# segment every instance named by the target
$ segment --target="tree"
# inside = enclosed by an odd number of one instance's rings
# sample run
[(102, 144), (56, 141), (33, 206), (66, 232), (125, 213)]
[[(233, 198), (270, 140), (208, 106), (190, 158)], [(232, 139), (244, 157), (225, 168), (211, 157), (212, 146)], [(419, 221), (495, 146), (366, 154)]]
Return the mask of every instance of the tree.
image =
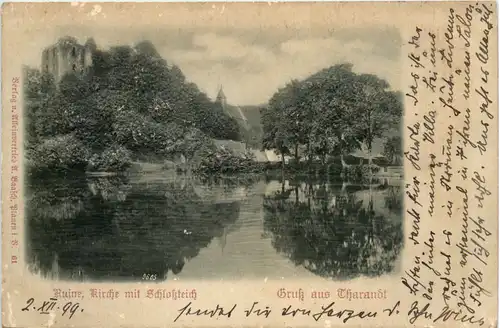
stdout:
[(32, 149), (34, 145), (41, 142), (40, 128), (45, 124), (39, 124), (40, 119), (45, 113), (46, 104), (55, 93), (55, 85), (53, 76), (49, 74), (42, 74), (39, 70), (28, 67), (24, 67), (23, 73), (24, 73), (23, 83), (24, 99), (25, 135), (25, 143), (28, 150)]
[(304, 81), (308, 89), (306, 101), (310, 110), (311, 123), (309, 123), (309, 130), (308, 151), (313, 155), (319, 155), (324, 163), (327, 155), (342, 155), (351, 152), (359, 147), (359, 143), (356, 138), (355, 120), (352, 112), (354, 107), (352, 101), (349, 97), (349, 89), (355, 76), (352, 71), (352, 65), (344, 64), (334, 66), (323, 70), (313, 75)]
[(352, 70), (352, 64), (339, 64), (322, 70), (301, 81), (293, 80), (284, 87), (278, 90), (269, 101), (269, 107), (262, 117), (264, 149), (281, 147), (282, 153), (286, 149), (288, 153), (294, 149), (295, 159), (299, 161), (298, 148), (304, 145), (310, 162), (314, 156), (319, 156), (325, 165), (327, 156), (341, 156), (341, 162), (344, 155), (348, 154), (365, 144), (371, 154), (373, 139), (382, 137), (391, 129), (399, 124), (402, 111), (401, 93), (389, 90), (388, 82), (374, 75), (366, 74), (355, 74)]
[(308, 95), (306, 85), (296, 80), (292, 80), (282, 91), (280, 95), (280, 101), (278, 110), (283, 112), (282, 119), (285, 124), (283, 126), (285, 127), (284, 132), (288, 135), (288, 139), (294, 151), (294, 155), (296, 163), (300, 160), (298, 150), (300, 145), (306, 144), (309, 141), (307, 141), (312, 120), (309, 114), (310, 114), (311, 107), (307, 106), (306, 99)]
[(370, 165), (371, 163), (371, 155), (373, 140), (381, 137), (389, 131), (399, 125), (403, 109), (401, 93), (388, 90), (390, 85), (384, 80), (370, 74), (361, 74), (355, 80), (353, 86), (353, 96), (355, 99), (355, 105), (354, 109), (356, 117), (356, 128), (359, 141), (363, 142), (367, 146), (370, 157)]
[(276, 153), (281, 155), (282, 161), (282, 168), (284, 171), (285, 161), (284, 156), (290, 154), (289, 146), (290, 144), (286, 130), (286, 121), (285, 123), (282, 118), (284, 114), (276, 108), (270, 106), (261, 110), (261, 117), (263, 128), (262, 146), (264, 150), (274, 150)]
[(282, 163), (284, 167), (284, 156), (293, 153), (296, 162), (300, 161), (299, 150), (299, 146), (307, 144), (310, 136), (310, 130), (312, 121), (311, 112), (311, 108), (307, 103), (308, 96), (306, 87), (303, 83), (296, 80), (293, 80), (284, 87), (278, 90), (270, 100), (267, 108), (261, 111), (262, 115), (261, 118), (263, 129), (262, 143), (264, 149), (275, 149), (282, 157)]
[[(224, 112), (192, 83), (188, 83), (178, 66), (169, 67), (150, 41), (143, 41), (133, 48), (129, 46), (112, 47), (109, 51), (94, 50), (92, 68), (84, 73), (68, 73), (56, 85), (52, 76), (30, 68), (25, 68), (25, 92), (27, 125), (27, 148), (32, 150), (43, 145), (45, 140), (59, 136), (71, 134), (89, 150), (92, 156), (103, 152), (111, 145), (120, 146), (133, 152), (132, 157), (145, 155), (149, 158), (168, 155), (170, 150), (182, 148), (191, 155), (199, 145), (199, 140), (212, 138), (240, 140), (238, 123)], [(185, 135), (183, 147), (177, 147)], [(28, 157), (37, 153), (29, 151)]]
[(389, 138), (385, 141), (384, 146), (383, 155), (389, 160), (391, 164), (395, 164), (400, 165), (401, 163), (401, 156), (403, 155), (402, 146), (402, 141), (400, 136), (394, 136)]

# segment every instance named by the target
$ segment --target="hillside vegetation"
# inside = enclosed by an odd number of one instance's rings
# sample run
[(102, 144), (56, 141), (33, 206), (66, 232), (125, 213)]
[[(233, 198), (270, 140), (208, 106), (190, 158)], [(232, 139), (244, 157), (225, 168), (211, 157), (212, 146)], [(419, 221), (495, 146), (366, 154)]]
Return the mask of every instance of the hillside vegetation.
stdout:
[(93, 56), (93, 67), (87, 72), (66, 75), (57, 85), (52, 76), (31, 68), (25, 68), (24, 88), (26, 108), (26, 145), (28, 166), (35, 169), (124, 170), (132, 159), (144, 157), (173, 158), (181, 154), (188, 160), (192, 160), (201, 152), (214, 151), (213, 139), (223, 139), (240, 140), (238, 123), (224, 112), (192, 83), (187, 82), (181, 70), (176, 66), (169, 66), (150, 42), (141, 42), (134, 47), (122, 46), (112, 48), (108, 51), (97, 50)]

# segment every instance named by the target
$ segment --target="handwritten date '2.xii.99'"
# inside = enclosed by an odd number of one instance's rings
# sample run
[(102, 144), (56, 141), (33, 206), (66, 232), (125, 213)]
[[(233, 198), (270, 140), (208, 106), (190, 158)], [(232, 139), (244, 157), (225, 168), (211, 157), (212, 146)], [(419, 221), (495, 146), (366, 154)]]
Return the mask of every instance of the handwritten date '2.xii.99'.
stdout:
[(49, 314), (52, 312), (60, 312), (62, 317), (67, 316), (71, 319), (76, 313), (80, 313), (84, 311), (84, 310), (79, 303), (70, 302), (62, 303), (58, 303), (58, 298), (49, 298), (49, 300), (37, 301), (33, 298), (27, 300), (25, 307), (22, 308), (22, 311), (25, 312), (32, 311), (43, 315)]

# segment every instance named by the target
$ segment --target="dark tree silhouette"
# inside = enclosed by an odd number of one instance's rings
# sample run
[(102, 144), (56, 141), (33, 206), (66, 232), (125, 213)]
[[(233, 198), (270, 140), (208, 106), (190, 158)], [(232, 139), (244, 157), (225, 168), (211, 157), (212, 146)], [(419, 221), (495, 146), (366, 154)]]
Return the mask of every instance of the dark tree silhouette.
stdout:
[(352, 72), (352, 64), (341, 64), (324, 69), (301, 81), (294, 80), (276, 92), (270, 100), (267, 108), (263, 109), (262, 115), (263, 135), (263, 149), (274, 149), (281, 154), (294, 155), (296, 160), (299, 160), (299, 148), (303, 147), (310, 161), (314, 156), (319, 156), (324, 166), (327, 156), (342, 156), (362, 147), (364, 143), (371, 153), (373, 139), (382, 137), (398, 126), (402, 112), (402, 104), (401, 93), (392, 91), (386, 81), (373, 75), (365, 74), (356, 74)]

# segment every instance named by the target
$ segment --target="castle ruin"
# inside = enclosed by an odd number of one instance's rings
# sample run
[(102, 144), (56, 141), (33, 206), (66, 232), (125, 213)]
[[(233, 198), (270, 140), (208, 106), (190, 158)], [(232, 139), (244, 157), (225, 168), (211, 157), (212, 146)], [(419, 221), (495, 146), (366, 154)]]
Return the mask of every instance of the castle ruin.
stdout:
[(81, 74), (86, 72), (92, 65), (92, 58), (93, 54), (96, 49), (96, 45), (93, 39), (88, 39), (84, 45), (79, 44), (76, 38), (67, 36), (59, 39), (55, 44), (46, 48), (42, 54), (42, 72), (52, 74), (56, 82), (59, 82), (65, 74), (72, 73)]

